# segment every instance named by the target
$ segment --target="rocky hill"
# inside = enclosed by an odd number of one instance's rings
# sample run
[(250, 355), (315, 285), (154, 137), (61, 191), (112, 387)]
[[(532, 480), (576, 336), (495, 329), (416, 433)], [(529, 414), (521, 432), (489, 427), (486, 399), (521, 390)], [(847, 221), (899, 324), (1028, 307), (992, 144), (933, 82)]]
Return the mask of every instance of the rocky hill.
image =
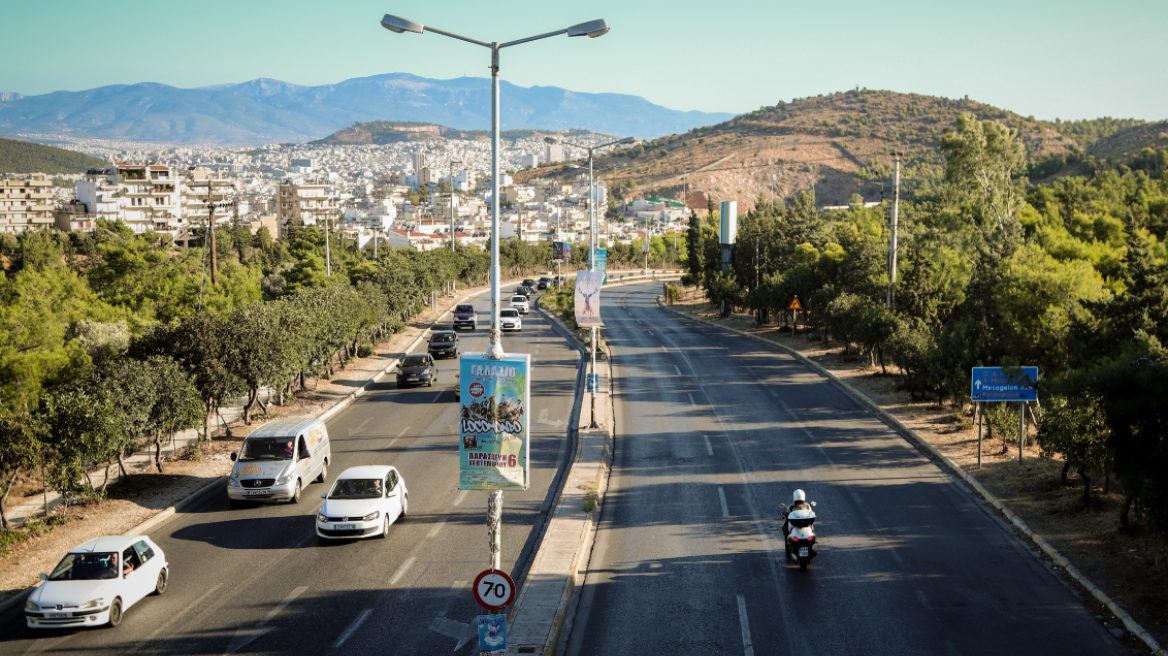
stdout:
[(1159, 122), (1136, 125), (1118, 131), (1110, 136), (1099, 139), (1087, 150), (1088, 154), (1117, 166), (1129, 162), (1144, 149), (1149, 148), (1156, 150), (1168, 150), (1168, 120)]
[[(385, 144), (403, 142), (428, 141), (438, 139), (488, 140), (491, 133), (487, 130), (458, 130), (441, 125), (421, 122), (401, 121), (374, 121), (363, 123), (358, 123), (340, 130), (324, 138), (310, 143), (315, 144)], [(548, 136), (555, 136), (563, 138), (578, 138), (601, 134), (585, 130), (560, 130), (513, 129), (500, 131), (500, 135), (503, 140)]]
[[(967, 111), (982, 119), (997, 119), (1019, 130), (1030, 157), (1058, 155), (1076, 148), (1076, 143), (1050, 125), (995, 107), (967, 99), (952, 99), (865, 89), (782, 102), (714, 125), (651, 140), (603, 158), (597, 168), (626, 164), (607, 176), (611, 185), (633, 183), (639, 193), (680, 197), (683, 179), (690, 191), (697, 191), (716, 201), (737, 200), (741, 210), (752, 208), (760, 193), (782, 199), (802, 190), (815, 190), (819, 204), (842, 205), (856, 192), (869, 201), (880, 200), (882, 193), (890, 193), (892, 153), (903, 152), (902, 176), (909, 179), (940, 173), (943, 161), (936, 144), (943, 131), (954, 129), (959, 115)], [(524, 173), (524, 178), (547, 173), (552, 169)]]

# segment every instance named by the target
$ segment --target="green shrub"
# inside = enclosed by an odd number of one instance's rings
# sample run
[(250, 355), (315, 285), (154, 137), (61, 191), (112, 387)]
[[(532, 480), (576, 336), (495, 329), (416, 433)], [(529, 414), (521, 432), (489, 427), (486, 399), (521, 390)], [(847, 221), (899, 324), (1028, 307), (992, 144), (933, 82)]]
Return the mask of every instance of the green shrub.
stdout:
[(373, 353), (373, 349), (371, 345), (363, 344), (358, 347), (357, 354), (359, 358), (364, 358), (370, 357)]

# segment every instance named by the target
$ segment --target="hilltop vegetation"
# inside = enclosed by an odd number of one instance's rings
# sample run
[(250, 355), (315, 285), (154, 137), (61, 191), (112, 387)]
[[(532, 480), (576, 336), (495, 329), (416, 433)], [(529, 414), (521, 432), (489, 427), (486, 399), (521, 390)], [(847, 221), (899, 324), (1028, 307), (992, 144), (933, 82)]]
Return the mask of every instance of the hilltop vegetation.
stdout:
[(1075, 141), (1081, 149), (1087, 150), (1099, 140), (1131, 127), (1143, 124), (1144, 121), (1137, 119), (1115, 119), (1108, 117), (1097, 119), (1091, 119), (1076, 121), (1061, 121), (1057, 119), (1052, 123), (1045, 123), (1061, 134)]
[(0, 138), (0, 173), (13, 173), (17, 174), (34, 173), (57, 174), (83, 173), (91, 168), (102, 168), (106, 163), (102, 160), (82, 153), (30, 142)]
[[(441, 138), (482, 140), (490, 137), (491, 132), (487, 130), (459, 130), (431, 123), (404, 121), (373, 121), (351, 125), (311, 144), (372, 144), (376, 145), (412, 141), (427, 141)], [(524, 138), (555, 135), (571, 138), (596, 134), (588, 130), (572, 130), (564, 131), (529, 129), (512, 129), (499, 132), (501, 139), (511, 141)]]

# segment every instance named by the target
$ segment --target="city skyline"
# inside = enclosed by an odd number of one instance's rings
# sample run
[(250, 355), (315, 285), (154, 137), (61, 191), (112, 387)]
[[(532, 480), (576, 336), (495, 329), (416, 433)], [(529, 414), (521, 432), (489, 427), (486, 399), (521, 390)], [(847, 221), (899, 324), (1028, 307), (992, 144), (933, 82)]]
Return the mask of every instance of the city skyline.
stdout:
[[(693, 2), (674, 3), (669, 10), (604, 1), (560, 10), (526, 0), (490, 6), (467, 2), (448, 2), (438, 6), (360, 0), (321, 11), (317, 2), (207, 3), (208, 11), (192, 12), (165, 9), (125, 14), (87, 3), (27, 4), (6, 10), (10, 24), (32, 26), (67, 17), (70, 24), (83, 24), (97, 39), (56, 40), (46, 49), (38, 30), (20, 30), (0, 46), (0, 91), (27, 95), (149, 81), (187, 89), (266, 77), (300, 85), (319, 85), (395, 71), (438, 79), (487, 76), (484, 49), (431, 35), (391, 35), (377, 23), (386, 12), (484, 40), (520, 38), (596, 18), (606, 18), (613, 30), (601, 39), (551, 39), (503, 53), (501, 77), (519, 86), (556, 86), (580, 92), (632, 94), (672, 109), (742, 113), (778, 102), (861, 87), (948, 97), (966, 97), (1037, 118), (1073, 120), (1109, 116), (1157, 120), (1168, 118), (1168, 73), (1161, 64), (1168, 48), (1155, 32), (1168, 18), (1168, 4), (1137, 0), (1103, 6), (1066, 2), (1057, 13), (1035, 3), (983, 2), (974, 14), (962, 6), (931, 7), (915, 1), (876, 6), (848, 0), (800, 8), (746, 0), (716, 14)], [(133, 47), (119, 45), (118, 35), (133, 35)]]

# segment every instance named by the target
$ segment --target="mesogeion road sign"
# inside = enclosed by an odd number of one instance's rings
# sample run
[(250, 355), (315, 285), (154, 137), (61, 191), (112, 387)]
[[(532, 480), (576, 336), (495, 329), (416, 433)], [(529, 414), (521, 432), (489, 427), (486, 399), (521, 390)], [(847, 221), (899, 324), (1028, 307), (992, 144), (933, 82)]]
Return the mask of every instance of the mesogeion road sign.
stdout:
[(473, 591), (476, 601), (487, 610), (498, 611), (508, 606), (513, 602), (515, 594), (515, 584), (509, 575), (499, 570), (489, 569), (482, 572), (476, 577), (473, 587)]
[(971, 400), (975, 402), (1016, 402), (1037, 401), (1038, 367), (1015, 367), (1011, 368), (995, 367), (973, 367), (972, 374)]

